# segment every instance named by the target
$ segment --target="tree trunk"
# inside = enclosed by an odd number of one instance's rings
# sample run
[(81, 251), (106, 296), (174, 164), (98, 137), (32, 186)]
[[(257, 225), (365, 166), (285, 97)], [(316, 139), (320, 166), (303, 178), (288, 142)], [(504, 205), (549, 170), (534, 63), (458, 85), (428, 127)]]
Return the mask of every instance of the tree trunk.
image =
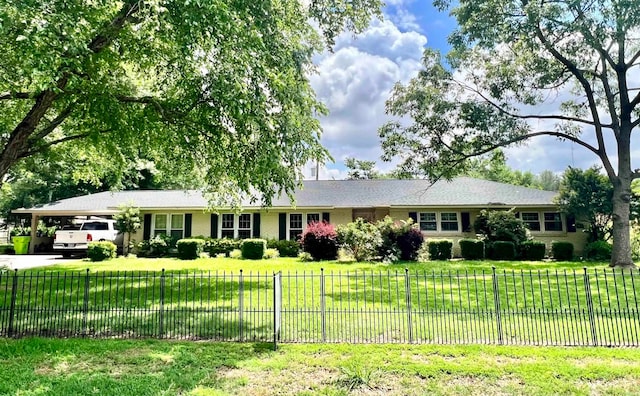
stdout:
[(630, 201), (631, 195), (630, 186), (631, 178), (619, 178), (613, 183), (614, 189), (612, 201), (613, 205), (613, 246), (610, 267), (621, 268), (635, 268), (631, 252), (630, 229)]

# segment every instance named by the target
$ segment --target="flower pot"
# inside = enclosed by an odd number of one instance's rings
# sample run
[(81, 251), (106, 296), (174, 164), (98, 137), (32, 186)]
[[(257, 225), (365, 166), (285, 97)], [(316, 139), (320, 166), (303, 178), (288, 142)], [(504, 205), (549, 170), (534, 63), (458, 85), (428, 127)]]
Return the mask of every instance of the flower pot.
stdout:
[(28, 254), (29, 248), (29, 244), (31, 240), (31, 236), (14, 236), (12, 240), (14, 245), (15, 254), (18, 255), (23, 255)]

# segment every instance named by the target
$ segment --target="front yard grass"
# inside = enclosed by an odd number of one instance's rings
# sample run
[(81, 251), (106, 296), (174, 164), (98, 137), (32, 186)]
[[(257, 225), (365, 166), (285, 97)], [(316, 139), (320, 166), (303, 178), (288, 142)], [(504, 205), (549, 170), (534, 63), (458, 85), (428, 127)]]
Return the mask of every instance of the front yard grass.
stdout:
[(159, 271), (163, 270), (191, 272), (196, 271), (219, 271), (236, 272), (242, 269), (245, 273), (252, 272), (268, 273), (280, 271), (287, 272), (319, 272), (321, 268), (327, 271), (392, 271), (404, 271), (405, 267), (412, 271), (426, 271), (430, 272), (451, 271), (467, 271), (490, 272), (494, 266), (498, 270), (516, 271), (525, 270), (580, 270), (584, 267), (602, 269), (608, 268), (608, 263), (604, 262), (506, 261), (494, 261), (490, 260), (476, 261), (457, 260), (445, 261), (410, 262), (400, 262), (391, 264), (363, 262), (359, 263), (353, 262), (328, 261), (316, 262), (303, 262), (296, 258), (282, 258), (258, 260), (246, 260), (221, 257), (217, 258), (202, 258), (195, 260), (180, 260), (176, 258), (138, 258), (132, 256), (118, 258), (102, 262), (91, 262), (86, 260), (33, 269), (35, 271), (79, 271), (89, 269), (93, 272), (102, 271)]
[(0, 340), (0, 395), (60, 395), (83, 394), (117, 395), (215, 395), (238, 394), (263, 395), (279, 394), (288, 395), (341, 395), (354, 394), (399, 395), (571, 394), (576, 395), (599, 394), (639, 394), (640, 372), (640, 349), (525, 347), (381, 345), (283, 345), (274, 353), (267, 344), (63, 339), (32, 339)]

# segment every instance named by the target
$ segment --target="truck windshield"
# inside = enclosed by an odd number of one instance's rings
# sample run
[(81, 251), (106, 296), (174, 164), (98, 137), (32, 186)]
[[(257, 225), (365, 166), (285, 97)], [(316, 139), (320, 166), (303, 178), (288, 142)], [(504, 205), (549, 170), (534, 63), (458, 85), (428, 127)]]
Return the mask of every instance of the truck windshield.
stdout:
[(108, 230), (108, 223), (96, 222), (84, 222), (81, 228), (83, 230)]

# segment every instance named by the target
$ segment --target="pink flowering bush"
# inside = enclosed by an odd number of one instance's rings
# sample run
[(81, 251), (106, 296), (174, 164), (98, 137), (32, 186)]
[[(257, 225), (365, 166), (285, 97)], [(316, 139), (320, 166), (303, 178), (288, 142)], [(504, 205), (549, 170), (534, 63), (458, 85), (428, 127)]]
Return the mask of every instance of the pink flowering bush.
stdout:
[(333, 260), (337, 259), (338, 249), (337, 232), (332, 224), (322, 221), (324, 222), (313, 222), (308, 225), (301, 237), (301, 243), (304, 251), (310, 254), (314, 260)]

